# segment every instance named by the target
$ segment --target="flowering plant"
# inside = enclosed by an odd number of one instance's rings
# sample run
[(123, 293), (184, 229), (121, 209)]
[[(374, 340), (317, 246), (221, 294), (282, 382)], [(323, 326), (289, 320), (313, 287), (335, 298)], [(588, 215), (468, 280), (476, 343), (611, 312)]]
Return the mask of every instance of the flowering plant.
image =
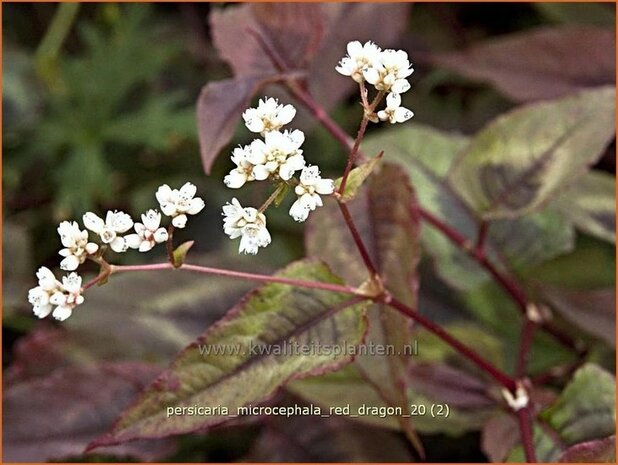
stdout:
[[(198, 264), (190, 250), (195, 241), (176, 244), (176, 234), (214, 203), (190, 181), (176, 188), (164, 183), (151, 195), (157, 203), (136, 218), (123, 211), (87, 212), (78, 220), (60, 222), (60, 269), (71, 273), (59, 279), (44, 265), (36, 271), (37, 284), (27, 294), (35, 316), (70, 323), (79, 312), (87, 325), (89, 296), (99, 286), (120, 286), (122, 275), (191, 272), (213, 286), (232, 280), (261, 283), (189, 345), (122, 412), (110, 430), (90, 442), (88, 450), (201, 431), (251, 415), (305, 415), (336, 422), (344, 415), (381, 439), (409, 442), (417, 459), (425, 457), (424, 435), (437, 432), (453, 435), (482, 430), (484, 451), (493, 461), (578, 458), (582, 448), (600, 458), (615, 431), (612, 423), (594, 412), (611, 417), (612, 376), (591, 359), (597, 339), (608, 341), (608, 331), (573, 315), (571, 298), (565, 305), (563, 290), (533, 278), (534, 270), (573, 249), (576, 229), (599, 239), (615, 243), (615, 226), (608, 223), (608, 208), (589, 201), (592, 190), (606, 196), (614, 185), (588, 167), (601, 156), (615, 135), (615, 88), (605, 85), (571, 92), (504, 113), (471, 137), (434, 130), (416, 122), (409, 106), (414, 69), (406, 50), (386, 48), (370, 39), (338, 43), (338, 59), (328, 71), (356, 91), (360, 122), (354, 139), (330, 117), (305, 71), (317, 62), (314, 36), (287, 24), (288, 32), (301, 35), (293, 45), (277, 39), (285, 13), (270, 23), (260, 15), (243, 24), (252, 40), (239, 45), (223, 34), (217, 36), (223, 56), (237, 53), (233, 79), (207, 84), (197, 104), (202, 157), (207, 174), (221, 153), (228, 155), (225, 173), (218, 178), (229, 197), (216, 207), (220, 214), (218, 227), (255, 271), (272, 244), (285, 238), (272, 227), (275, 210), (281, 207), (288, 225), (305, 229), (307, 256), (272, 274)], [(308, 118), (322, 127), (345, 150), (341, 173), (322, 163), (305, 139)], [(453, 289), (450, 308), (476, 307), (475, 319), (496, 324), (476, 327), (442, 319), (443, 303), (435, 304), (432, 293), (443, 293), (444, 284)], [(167, 261), (126, 264), (130, 249), (145, 253), (165, 248)], [(238, 125), (255, 139), (224, 151)], [(98, 267), (98, 274), (87, 281), (77, 272), (90, 261)], [(272, 406), (272, 399), (284, 390), (295, 406)], [(564, 359), (537, 355), (544, 343)], [(599, 394), (589, 402), (577, 394), (587, 389)], [(421, 250), (431, 258), (431, 271), (421, 265)], [(582, 338), (568, 323), (579, 324), (590, 334)], [(288, 6), (296, 12), (319, 11), (307, 6)], [(565, 381), (561, 393), (550, 392), (553, 383)], [(367, 347), (389, 348), (385, 354), (363, 351)], [(243, 9), (229, 8), (231, 20)], [(261, 60), (259, 69), (246, 58)], [(236, 23), (219, 16), (220, 24)]]

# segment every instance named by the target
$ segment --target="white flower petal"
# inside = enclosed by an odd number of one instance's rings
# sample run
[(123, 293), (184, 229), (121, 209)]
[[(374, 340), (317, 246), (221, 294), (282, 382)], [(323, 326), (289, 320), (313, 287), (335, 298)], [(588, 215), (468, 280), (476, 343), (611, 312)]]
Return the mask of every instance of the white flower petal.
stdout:
[(98, 234), (103, 228), (105, 224), (102, 218), (99, 217), (95, 214), (91, 212), (87, 212), (87, 213), (83, 215), (83, 222), (85, 227), (90, 230)]
[(141, 215), (144, 227), (151, 231), (155, 231), (159, 228), (161, 220), (161, 214), (155, 210), (150, 209), (146, 213)]
[(331, 179), (318, 179), (314, 185), (317, 193), (323, 195), (329, 195), (333, 193), (334, 191), (334, 181)]
[(148, 241), (143, 241), (140, 245), (138, 250), (140, 251), (138, 252), (146, 252), (150, 251), (153, 247), (154, 245), (152, 242)]
[(181, 187), (179, 191), (182, 198), (189, 200), (193, 198), (195, 195), (197, 191), (197, 187), (193, 184), (189, 182), (187, 182)]
[(128, 246), (126, 243), (125, 239), (122, 237), (116, 237), (112, 242), (111, 240), (110, 246), (113, 251), (117, 253), (121, 253), (125, 252), (128, 248)]
[(88, 242), (90, 243), (87, 243), (85, 249), (88, 254), (91, 255), (95, 254), (98, 250), (99, 248), (98, 244), (92, 242)]
[(224, 183), (228, 188), (235, 189), (242, 187), (247, 181), (247, 176), (245, 172), (237, 169), (233, 169), (229, 174), (224, 177)]
[(200, 212), (205, 206), (204, 200), (198, 197), (197, 197), (192, 199), (189, 203), (189, 207), (187, 211), (188, 214), (194, 215)]
[(36, 316), (41, 319), (47, 317), (51, 312), (53, 307), (49, 304), (44, 304), (42, 305), (37, 305), (33, 306), (33, 311), (35, 315)]
[(187, 216), (184, 214), (182, 214), (177, 216), (172, 219), (172, 224), (177, 228), (181, 228), (181, 229), (185, 227), (187, 220)]
[(53, 310), (52, 315), (56, 320), (60, 321), (64, 321), (71, 316), (72, 312), (72, 308), (68, 306), (59, 306)]
[(401, 106), (394, 111), (393, 119), (398, 123), (402, 123), (410, 119), (414, 116), (414, 113), (410, 110)]
[(162, 227), (155, 231), (153, 236), (155, 241), (155, 242), (160, 243), (164, 242), (168, 240), (168, 233), (166, 229)]
[(158, 188), (155, 195), (158, 202), (161, 204), (165, 203), (170, 201), (172, 196), (172, 191), (169, 185), (165, 184)]
[(74, 255), (69, 255), (60, 262), (60, 268), (63, 270), (69, 271), (73, 271), (77, 269), (80, 263), (80, 262), (79, 258)]
[(124, 237), (127, 246), (133, 249), (136, 249), (140, 247), (142, 241), (141, 237), (137, 234), (130, 234)]

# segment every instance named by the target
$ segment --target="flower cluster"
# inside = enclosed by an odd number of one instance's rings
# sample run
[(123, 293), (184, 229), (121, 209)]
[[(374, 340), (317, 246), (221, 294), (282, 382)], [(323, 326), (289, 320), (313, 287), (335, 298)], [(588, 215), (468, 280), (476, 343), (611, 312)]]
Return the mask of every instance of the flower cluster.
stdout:
[(388, 93), (386, 109), (377, 113), (377, 119), (384, 121), (388, 121), (393, 124), (405, 122), (413, 117), (413, 111), (401, 106), (400, 94), (407, 92), (411, 88), (407, 79), (414, 71), (405, 51), (388, 49), (383, 50), (373, 42), (368, 41), (364, 45), (357, 41), (348, 42), (347, 49), (348, 55), (341, 59), (335, 70), (343, 75), (349, 76), (358, 83), (366, 82), (373, 85), (378, 91)]
[[(321, 195), (331, 195), (334, 191), (334, 182), (329, 179), (321, 179), (319, 169), (315, 166), (307, 166), (301, 147), (305, 139), (304, 133), (299, 130), (282, 130), (283, 126), (293, 120), (297, 110), (291, 105), (283, 105), (273, 98), (264, 98), (259, 101), (257, 108), (249, 108), (242, 115), (248, 129), (253, 132), (262, 134), (263, 139), (256, 139), (247, 146), (234, 148), (231, 158), (235, 166), (224, 179), (225, 186), (236, 190), (248, 182), (269, 180), (281, 186), (285, 184), (293, 186), (297, 199), (289, 210), (290, 216), (295, 220), (301, 222), (307, 219), (309, 212), (322, 205)], [(269, 205), (269, 201), (261, 208), (243, 207), (236, 198), (223, 207), (224, 231), (232, 239), (240, 237), (239, 253), (257, 254), (259, 247), (266, 247), (271, 242), (271, 237), (266, 227), (266, 218), (263, 212)], [(300, 171), (299, 180), (294, 176)]]
[[(145, 252), (149, 251), (157, 244), (166, 242), (169, 236), (166, 228), (161, 226), (161, 213), (152, 209), (141, 215), (142, 222), (135, 222), (127, 213), (120, 211), (108, 211), (103, 219), (93, 212), (86, 212), (82, 218), (85, 229), (81, 228), (77, 221), (62, 221), (57, 228), (63, 248), (58, 252), (63, 258), (60, 264), (60, 269), (73, 272), (58, 281), (50, 269), (42, 267), (37, 271), (38, 285), (28, 291), (28, 300), (33, 306), (34, 315), (42, 319), (50, 314), (58, 320), (63, 321), (71, 315), (74, 308), (84, 302), (82, 283), (82, 278), (74, 271), (89, 258), (99, 262), (108, 247), (116, 253), (124, 253), (130, 248)], [(204, 201), (196, 196), (196, 186), (187, 182), (179, 189), (172, 189), (167, 185), (160, 186), (156, 193), (156, 197), (164, 214), (172, 218), (172, 225), (178, 228), (184, 228), (187, 221), (187, 215), (195, 215), (204, 208)], [(98, 242), (90, 241), (89, 231), (98, 236)], [(135, 233), (127, 234), (133, 228)]]

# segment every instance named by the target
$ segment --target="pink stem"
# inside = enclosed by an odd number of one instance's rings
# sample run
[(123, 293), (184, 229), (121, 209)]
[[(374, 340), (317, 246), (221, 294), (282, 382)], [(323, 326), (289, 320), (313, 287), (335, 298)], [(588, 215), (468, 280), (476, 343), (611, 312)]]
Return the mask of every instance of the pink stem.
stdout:
[(531, 406), (529, 405), (516, 412), (520, 431), (522, 445), (523, 445), (526, 461), (529, 463), (536, 463), (537, 461), (534, 446), (534, 442), (532, 428), (532, 417)]
[[(311, 281), (250, 273), (189, 264), (185, 264), (181, 265), (178, 269), (201, 273), (262, 282), (277, 283), (300, 287), (339, 292), (355, 295), (359, 295), (356, 289), (348, 286), (316, 281)], [(157, 264), (133, 265), (111, 265), (111, 272), (148, 271), (175, 269), (173, 265), (169, 263), (161, 263)]]

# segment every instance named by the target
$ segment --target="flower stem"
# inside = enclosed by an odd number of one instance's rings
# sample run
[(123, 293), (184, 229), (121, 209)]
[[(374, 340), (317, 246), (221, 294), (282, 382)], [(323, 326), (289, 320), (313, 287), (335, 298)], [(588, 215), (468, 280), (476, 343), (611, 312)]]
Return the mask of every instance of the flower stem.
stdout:
[(346, 224), (352, 236), (358, 250), (368, 271), (374, 278), (378, 273), (375, 267), (367, 249), (354, 222), (346, 204), (338, 201), (339, 206)]
[(537, 461), (534, 446), (534, 442), (532, 430), (532, 415), (531, 406), (529, 405), (516, 412), (520, 431), (521, 439), (527, 463), (536, 463)]
[(527, 362), (529, 358), (534, 334), (538, 324), (526, 316), (522, 327), (520, 339), (520, 344), (518, 352), (515, 374), (517, 378), (521, 378), (525, 376)]
[(392, 307), (401, 313), (412, 319), (431, 332), (456, 350), (460, 354), (475, 364), (485, 372), (491, 376), (502, 386), (512, 391), (516, 389), (516, 383), (511, 377), (494, 366), (473, 350), (452, 336), (439, 325), (426, 318), (403, 303), (392, 297), (387, 295), (381, 300), (386, 304)]
[(287, 186), (286, 182), (281, 182), (278, 186), (259, 209), (258, 210), (259, 213), (263, 213), (272, 203)]
[(223, 269), (196, 265), (185, 264), (175, 269), (172, 263), (159, 263), (157, 264), (131, 265), (111, 265), (111, 273), (123, 272), (142, 271), (172, 270), (174, 269), (185, 270), (200, 273), (263, 282), (284, 284), (293, 286), (345, 293), (355, 295), (361, 295), (355, 288), (348, 286), (316, 281), (311, 281), (289, 278), (266, 275)]
[(170, 223), (167, 229), (168, 237), (167, 241), (166, 242), (166, 249), (168, 260), (170, 264), (174, 265), (174, 259), (173, 234), (175, 229), (174, 225)]

